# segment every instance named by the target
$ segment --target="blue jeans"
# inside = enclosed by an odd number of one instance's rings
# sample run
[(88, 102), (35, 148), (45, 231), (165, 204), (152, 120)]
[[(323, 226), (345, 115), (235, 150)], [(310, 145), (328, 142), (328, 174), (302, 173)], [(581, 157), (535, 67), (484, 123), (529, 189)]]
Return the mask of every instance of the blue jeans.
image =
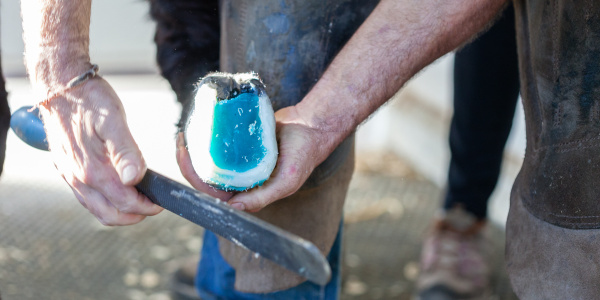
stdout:
[(224, 260), (219, 251), (218, 241), (217, 237), (213, 232), (205, 231), (203, 246), (196, 279), (195, 283), (200, 296), (204, 300), (229, 299), (247, 299), (251, 300), (264, 299), (292, 299), (296, 300), (301, 299), (338, 299), (341, 282), (340, 270), (341, 258), (342, 225), (338, 233), (327, 259), (331, 267), (332, 277), (329, 283), (325, 286), (321, 286), (307, 281), (295, 287), (286, 290), (264, 294), (260, 294), (242, 293), (234, 290), (235, 274), (235, 270)]

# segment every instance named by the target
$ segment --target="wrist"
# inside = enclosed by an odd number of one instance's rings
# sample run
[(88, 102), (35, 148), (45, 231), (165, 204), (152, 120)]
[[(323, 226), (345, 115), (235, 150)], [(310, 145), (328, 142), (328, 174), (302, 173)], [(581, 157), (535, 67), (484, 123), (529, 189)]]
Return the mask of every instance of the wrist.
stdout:
[(74, 78), (84, 73), (92, 68), (92, 65), (86, 51), (82, 51), (77, 49), (48, 49), (46, 50), (41, 50), (40, 58), (31, 64), (30, 74), (30, 78), (35, 87), (49, 95), (66, 87), (69, 82)]
[(302, 112), (300, 107), (298, 113), (304, 115), (302, 118), (304, 126), (309, 131), (309, 135), (312, 151), (308, 151), (314, 155), (315, 167), (325, 160), (345, 139), (349, 135), (354, 131), (352, 130), (343, 130), (350, 127), (341, 125), (333, 129), (329, 124), (318, 124), (315, 118), (310, 121), (304, 121), (306, 120), (311, 120), (305, 116), (311, 115), (306, 112)]
[(98, 71), (99, 69), (98, 65), (93, 64), (90, 69), (79, 75), (70, 80), (65, 86), (55, 90), (55, 91), (49, 93), (49, 94), (38, 104), (42, 106), (46, 106), (49, 102), (58, 97), (65, 96), (65, 94), (69, 92), (73, 89), (83, 84), (87, 81), (92, 79), (98, 75)]
[(349, 135), (353, 132), (360, 122), (357, 111), (352, 107), (347, 107), (346, 103), (351, 103), (355, 102), (353, 95), (343, 93), (337, 89), (327, 88), (323, 77), (317, 84), (296, 107), (299, 116), (305, 122), (306, 126), (318, 132), (322, 136), (321, 147), (332, 151)]
[(32, 82), (36, 88), (48, 94), (53, 92), (63, 87), (73, 78), (91, 68), (88, 50), (89, 46), (89, 30), (91, 7), (91, 0), (72, 1), (64, 0), (24, 0), (21, 4), (23, 20), (26, 65)]

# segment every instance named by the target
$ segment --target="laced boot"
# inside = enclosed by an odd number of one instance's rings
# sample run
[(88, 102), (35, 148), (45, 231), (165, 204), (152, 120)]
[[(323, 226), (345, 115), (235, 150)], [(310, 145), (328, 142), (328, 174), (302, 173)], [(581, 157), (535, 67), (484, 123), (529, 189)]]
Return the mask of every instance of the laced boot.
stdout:
[(460, 299), (482, 299), (489, 291), (491, 270), (490, 265), (490, 254), (493, 249), (485, 228), (487, 228), (485, 220), (478, 220), (471, 214), (459, 208), (455, 208), (444, 213), (436, 219), (433, 228), (426, 238), (422, 249), (421, 262), (421, 272), (417, 284), (419, 299), (423, 300)]

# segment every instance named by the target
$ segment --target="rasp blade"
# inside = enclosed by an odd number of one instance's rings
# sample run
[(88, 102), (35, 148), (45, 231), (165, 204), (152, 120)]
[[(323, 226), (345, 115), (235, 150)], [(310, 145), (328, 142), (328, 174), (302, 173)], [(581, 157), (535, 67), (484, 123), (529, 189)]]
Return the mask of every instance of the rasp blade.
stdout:
[(233, 242), (237, 245), (248, 249), (300, 275), (317, 284), (324, 285), (328, 282), (331, 276), (330, 266), (325, 258), (315, 245), (310, 242), (246, 213), (234, 209), (218, 199), (177, 182), (149, 169), (143, 179), (136, 187), (142, 193), (155, 203), (164, 208)]

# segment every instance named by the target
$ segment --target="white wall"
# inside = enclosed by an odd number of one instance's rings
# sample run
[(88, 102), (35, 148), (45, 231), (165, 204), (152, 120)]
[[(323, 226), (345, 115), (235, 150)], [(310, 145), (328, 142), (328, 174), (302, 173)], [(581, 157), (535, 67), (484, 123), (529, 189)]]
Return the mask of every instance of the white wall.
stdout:
[[(99, 65), (102, 73), (138, 73), (157, 72), (154, 56), (155, 52), (153, 41), (154, 24), (149, 17), (149, 4), (143, 0), (97, 0), (92, 2), (92, 12), (90, 34), (90, 54), (92, 62)], [(25, 76), (25, 71), (23, 60), (22, 22), (20, 12), (20, 0), (5, 0), (0, 2), (0, 26), (2, 61), (5, 76)]]

